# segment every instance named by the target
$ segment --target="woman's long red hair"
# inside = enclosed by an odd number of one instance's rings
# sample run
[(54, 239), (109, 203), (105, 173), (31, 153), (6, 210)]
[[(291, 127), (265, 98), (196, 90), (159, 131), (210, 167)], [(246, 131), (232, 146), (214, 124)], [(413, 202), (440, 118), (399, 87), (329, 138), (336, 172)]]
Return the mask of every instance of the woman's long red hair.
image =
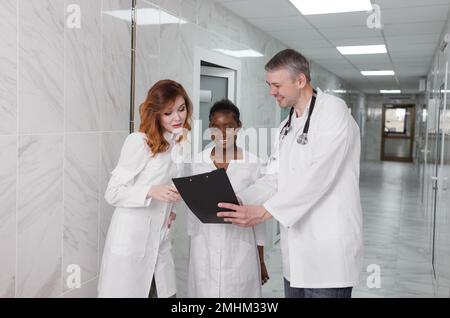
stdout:
[(183, 128), (190, 131), (191, 127), (190, 123), (192, 114), (192, 103), (190, 99), (182, 85), (172, 80), (160, 80), (151, 87), (144, 102), (139, 107), (141, 122), (139, 130), (147, 135), (147, 143), (151, 150), (153, 156), (168, 150), (170, 146), (168, 142), (164, 137), (164, 133), (165, 131), (160, 122), (161, 115), (173, 106), (177, 97), (181, 97), (184, 99), (187, 112), (187, 116)]

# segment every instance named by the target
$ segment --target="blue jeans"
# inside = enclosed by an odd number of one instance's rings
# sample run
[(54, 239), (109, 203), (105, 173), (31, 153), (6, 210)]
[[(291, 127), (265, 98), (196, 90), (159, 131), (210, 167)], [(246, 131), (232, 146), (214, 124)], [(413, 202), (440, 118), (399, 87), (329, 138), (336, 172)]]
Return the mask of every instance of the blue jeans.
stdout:
[(352, 287), (339, 288), (299, 288), (291, 287), (289, 281), (284, 278), (284, 282), (285, 298), (351, 298)]

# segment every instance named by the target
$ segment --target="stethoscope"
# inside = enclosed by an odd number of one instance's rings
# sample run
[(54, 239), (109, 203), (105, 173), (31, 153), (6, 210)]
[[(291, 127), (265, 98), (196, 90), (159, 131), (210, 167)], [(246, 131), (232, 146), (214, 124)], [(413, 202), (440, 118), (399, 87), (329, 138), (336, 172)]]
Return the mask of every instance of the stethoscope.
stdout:
[[(303, 130), (302, 134), (297, 138), (297, 143), (301, 145), (306, 145), (308, 142), (308, 137), (307, 137), (309, 129), (310, 121), (311, 116), (314, 109), (315, 104), (317, 96), (317, 92), (314, 88), (313, 90), (313, 94), (312, 96), (308, 114)], [(292, 128), (291, 126), (291, 122), (292, 116), (294, 112), (294, 108), (292, 107), (291, 107), (288, 120), (287, 121), (283, 127), (280, 132), (280, 143), (284, 138), (288, 133), (289, 133)]]

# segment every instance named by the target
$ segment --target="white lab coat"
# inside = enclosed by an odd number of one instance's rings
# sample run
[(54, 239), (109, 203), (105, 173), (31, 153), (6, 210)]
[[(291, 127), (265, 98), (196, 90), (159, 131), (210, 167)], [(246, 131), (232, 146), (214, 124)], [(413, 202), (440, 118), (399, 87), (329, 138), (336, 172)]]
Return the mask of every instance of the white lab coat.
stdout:
[[(217, 298), (241, 298), (248, 297), (252, 298), (261, 296), (261, 281), (260, 262), (257, 249), (257, 245), (263, 246), (265, 239), (265, 224), (249, 228), (245, 228), (230, 224), (203, 224), (189, 209), (188, 214), (188, 233), (190, 237), (190, 251), (188, 277), (188, 296), (194, 298), (200, 297)], [(241, 191), (253, 183), (259, 177), (260, 167), (257, 157), (245, 152), (242, 160), (231, 160), (227, 169), (227, 174), (235, 192)], [(193, 174), (205, 173), (217, 169), (210, 157), (212, 147), (208, 147), (196, 157), (192, 166)]]
[(150, 149), (146, 143), (146, 135), (136, 131), (127, 137), (121, 151), (119, 162), (113, 171), (104, 197), (108, 203), (116, 207), (107, 234), (101, 267), (98, 288), (99, 297), (129, 297), (144, 298), (148, 297), (152, 280), (154, 276), (158, 297), (164, 298), (176, 294), (175, 269), (171, 249), (170, 231), (167, 227), (167, 221), (172, 205), (158, 200), (146, 197), (151, 186), (171, 184), (171, 177), (177, 177), (182, 169), (182, 163), (178, 163), (178, 159), (172, 161), (172, 156), (181, 153), (182, 146), (173, 139), (173, 134), (165, 133), (165, 137), (170, 143), (170, 150), (152, 157)]
[[(338, 98), (318, 90), (316, 105), (310, 121), (308, 144), (300, 146), (295, 139), (302, 133), (308, 110), (299, 118), (293, 118), (293, 127), (284, 140), (277, 142), (270, 166), (279, 173), (261, 178), (252, 186), (237, 194), (244, 203), (251, 204), (262, 199), (268, 199), (263, 205), (281, 225), (281, 242), (284, 277), (290, 281), (291, 287), (312, 288), (333, 288), (354, 286), (358, 284), (362, 266), (363, 254), (362, 216), (359, 187), (360, 136), (358, 127), (344, 101)], [(276, 187), (276, 195), (269, 195)], [(280, 124), (280, 130), (284, 125), (287, 119)]]

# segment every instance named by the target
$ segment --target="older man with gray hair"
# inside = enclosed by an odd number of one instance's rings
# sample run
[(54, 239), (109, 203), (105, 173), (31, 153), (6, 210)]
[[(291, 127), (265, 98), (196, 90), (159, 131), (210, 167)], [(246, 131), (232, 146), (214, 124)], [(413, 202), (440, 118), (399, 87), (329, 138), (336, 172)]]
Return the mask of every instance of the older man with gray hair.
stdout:
[[(293, 49), (286, 49), (276, 54), (265, 66), (266, 79), (271, 94), (282, 108), (290, 108), (289, 116), (280, 124), (280, 135), (269, 165), (277, 166), (276, 173), (264, 176), (237, 196), (245, 205), (236, 205), (220, 202), (219, 207), (233, 210), (230, 212), (219, 212), (218, 216), (224, 217), (225, 221), (242, 226), (253, 226), (273, 217), (281, 224), (281, 243), (285, 293), (285, 297), (318, 298), (330, 297), (335, 298), (351, 297), (352, 287), (358, 284), (362, 265), (363, 253), (362, 216), (359, 187), (360, 132), (344, 100), (312, 88), (308, 61), (303, 55)], [(258, 201), (266, 203), (262, 205), (250, 205)]]

